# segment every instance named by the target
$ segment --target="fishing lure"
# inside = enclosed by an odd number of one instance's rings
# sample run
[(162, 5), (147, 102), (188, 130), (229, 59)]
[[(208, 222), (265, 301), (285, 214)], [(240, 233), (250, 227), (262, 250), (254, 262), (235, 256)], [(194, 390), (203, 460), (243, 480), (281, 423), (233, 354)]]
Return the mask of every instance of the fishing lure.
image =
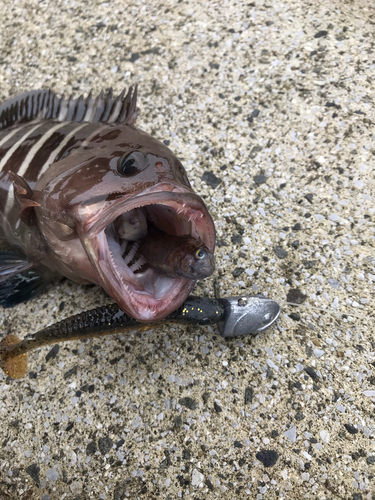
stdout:
[[(113, 98), (111, 90), (105, 97), (58, 98), (51, 90), (31, 91), (0, 104), (0, 239), (5, 239), (13, 250), (0, 253), (0, 306), (9, 307), (35, 296), (58, 274), (80, 283), (94, 283), (101, 286), (126, 313), (140, 321), (159, 321), (180, 306), (193, 288), (196, 280), (213, 272), (213, 255), (215, 244), (214, 224), (203, 201), (192, 189), (182, 164), (167, 146), (135, 127), (137, 88)], [(168, 270), (161, 271), (160, 262), (163, 256), (159, 252), (144, 259), (141, 245), (152, 244), (154, 236), (148, 228), (152, 226), (157, 228), (163, 242), (160, 248), (166, 248), (169, 240), (179, 252), (190, 241), (204, 245), (204, 249), (187, 272), (183, 272), (184, 256), (171, 256)], [(191, 255), (187, 247), (184, 255)]]
[(255, 334), (264, 330), (273, 324), (277, 319), (280, 313), (280, 307), (278, 303), (260, 295), (251, 297), (230, 297), (218, 299), (190, 296), (178, 309), (156, 324), (152, 323), (144, 324), (129, 316), (115, 304), (99, 307), (73, 316), (50, 326), (34, 334), (27, 335), (22, 341), (16, 336), (11, 334), (3, 338), (0, 343), (0, 366), (6, 374), (14, 378), (22, 378), (27, 370), (27, 352), (42, 346), (70, 340), (83, 339), (133, 331), (144, 331), (159, 325), (174, 323), (189, 325), (201, 326), (217, 324), (220, 334), (224, 337)]

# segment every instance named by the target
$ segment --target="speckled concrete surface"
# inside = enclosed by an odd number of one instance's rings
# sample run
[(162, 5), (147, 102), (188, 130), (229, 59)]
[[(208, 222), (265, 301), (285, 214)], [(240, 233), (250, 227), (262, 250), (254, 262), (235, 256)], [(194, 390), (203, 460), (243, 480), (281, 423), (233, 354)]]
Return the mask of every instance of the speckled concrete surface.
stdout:
[[(204, 196), (216, 222), (218, 235), (217, 270), (222, 295), (261, 292), (282, 301), (296, 296), (295, 288), (307, 296), (299, 310), (286, 307), (276, 326), (256, 337), (224, 341), (212, 330), (171, 327), (134, 335), (63, 344), (59, 350), (44, 348), (30, 355), (28, 377), (17, 382), (0, 373), (0, 499), (86, 499), (267, 498), (370, 499), (375, 497), (375, 370), (374, 313), (375, 173), (374, 90), (375, 64), (374, 33), (375, 5), (373, 1), (273, 1), (269, 0), (206, 2), (143, 1), (83, 2), (1, 1), (0, 100), (33, 88), (50, 87), (59, 92), (80, 93), (112, 86), (117, 92), (129, 83), (140, 82), (140, 126), (164, 141), (182, 158), (196, 190)], [(63, 317), (109, 301), (102, 291), (66, 282), (51, 287), (40, 298), (11, 310), (0, 310), (1, 332), (25, 335)], [(212, 295), (212, 279), (199, 284), (197, 292)]]

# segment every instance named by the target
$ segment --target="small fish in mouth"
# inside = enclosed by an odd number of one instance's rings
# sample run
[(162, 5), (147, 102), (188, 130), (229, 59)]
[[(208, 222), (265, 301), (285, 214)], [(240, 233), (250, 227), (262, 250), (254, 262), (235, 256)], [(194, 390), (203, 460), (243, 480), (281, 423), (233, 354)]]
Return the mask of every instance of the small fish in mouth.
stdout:
[[(199, 239), (194, 238), (189, 235), (175, 236), (160, 230), (150, 222), (147, 225), (147, 219), (142, 213), (142, 209), (137, 209), (137, 212), (133, 211), (122, 215), (114, 221), (112, 225), (107, 227), (106, 231), (107, 239), (110, 238), (110, 247), (112, 258), (116, 258), (118, 262), (122, 259), (135, 274), (149, 267), (160, 274), (172, 278), (184, 278), (194, 280), (203, 279), (211, 275), (215, 268), (214, 255), (204, 243)], [(138, 237), (129, 238), (129, 234), (135, 236), (136, 231)], [(139, 221), (144, 221), (144, 226)], [(121, 256), (118, 254), (121, 249)]]
[(161, 274), (172, 278), (201, 279), (205, 278), (211, 275), (215, 268), (214, 256), (207, 246), (198, 239), (193, 238), (189, 235), (185, 236), (179, 236), (167, 235), (155, 227), (150, 226), (148, 235), (140, 243), (143, 258), (147, 264)]
[(137, 208), (125, 213), (120, 215), (114, 222), (115, 231), (120, 239), (128, 241), (136, 241), (140, 239), (145, 237), (147, 233), (147, 221), (141, 209)]
[(194, 286), (196, 280), (211, 275), (214, 269), (215, 230), (213, 222), (203, 201), (192, 189), (181, 162), (166, 146), (135, 126), (137, 90), (130, 90), (114, 99), (111, 92), (104, 96), (70, 99), (59, 98), (49, 90), (32, 91), (9, 100), (0, 105), (0, 238), (6, 240), (13, 250), (0, 253), (0, 306), (9, 307), (36, 296), (54, 276), (61, 275), (80, 283), (94, 283), (100, 285), (126, 313), (140, 321), (158, 321), (180, 306)]

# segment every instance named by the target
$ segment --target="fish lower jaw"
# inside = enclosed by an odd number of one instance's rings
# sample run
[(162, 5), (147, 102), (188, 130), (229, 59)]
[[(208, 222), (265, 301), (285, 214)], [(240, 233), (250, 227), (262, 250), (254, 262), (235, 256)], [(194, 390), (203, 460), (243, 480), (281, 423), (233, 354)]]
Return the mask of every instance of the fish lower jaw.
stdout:
[[(184, 279), (167, 277), (159, 274), (154, 270), (150, 268), (138, 273), (136, 268), (142, 264), (142, 256), (136, 258), (133, 262), (133, 258), (136, 253), (138, 243), (132, 243), (132, 249), (123, 259), (123, 250), (118, 242), (110, 236), (104, 236), (108, 249), (106, 253), (109, 266), (106, 282), (101, 284), (121, 307), (139, 320), (143, 321), (160, 319), (166, 315), (164, 311), (170, 312), (180, 305), (181, 294), (187, 295), (194, 285), (194, 281)], [(109, 274), (116, 279), (117, 286), (113, 287)], [(129, 267), (130, 261), (134, 263)]]
[(160, 300), (166, 297), (179, 280), (161, 275), (149, 267), (143, 271), (136, 274), (137, 271), (144, 267), (145, 261), (143, 256), (135, 257), (139, 246), (137, 242), (133, 243), (132, 247), (124, 259), (123, 248), (112, 238), (107, 235), (107, 240), (110, 259), (112, 270), (119, 278), (123, 286), (127, 288), (132, 294), (148, 295), (156, 300)]

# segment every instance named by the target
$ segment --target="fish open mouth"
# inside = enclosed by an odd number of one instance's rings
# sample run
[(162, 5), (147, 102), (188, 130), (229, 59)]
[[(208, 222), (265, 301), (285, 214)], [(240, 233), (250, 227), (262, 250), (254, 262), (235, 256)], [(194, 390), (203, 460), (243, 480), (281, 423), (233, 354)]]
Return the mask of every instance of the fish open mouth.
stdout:
[(173, 186), (155, 186), (148, 191), (125, 201), (120, 200), (111, 207), (103, 211), (93, 224), (88, 224), (85, 237), (82, 242), (91, 261), (99, 275), (99, 283), (116, 301), (123, 310), (140, 321), (158, 321), (180, 306), (194, 286), (196, 281), (182, 278), (172, 278), (160, 274), (149, 265), (142, 256), (142, 238), (147, 238), (147, 233), (137, 240), (129, 242), (118, 230), (118, 222), (123, 216), (136, 209), (141, 211), (148, 224), (152, 224), (165, 233), (167, 239), (169, 235), (179, 236), (186, 235), (201, 239), (213, 253), (215, 244), (215, 231), (212, 219), (200, 197), (187, 190)]

